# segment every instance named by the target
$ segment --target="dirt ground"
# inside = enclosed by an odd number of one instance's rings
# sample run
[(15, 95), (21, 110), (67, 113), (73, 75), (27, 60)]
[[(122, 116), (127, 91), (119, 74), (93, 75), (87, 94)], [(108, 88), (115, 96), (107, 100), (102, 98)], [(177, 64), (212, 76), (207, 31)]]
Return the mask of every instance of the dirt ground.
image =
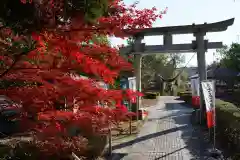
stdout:
[[(123, 136), (127, 136), (130, 135), (130, 122), (128, 121), (124, 121), (126, 122), (121, 122), (118, 129), (113, 129), (112, 132), (113, 140), (117, 139)], [(131, 125), (132, 129), (132, 134), (137, 134), (139, 126), (141, 125), (141, 124), (140, 120), (139, 122), (135, 121), (132, 121)]]

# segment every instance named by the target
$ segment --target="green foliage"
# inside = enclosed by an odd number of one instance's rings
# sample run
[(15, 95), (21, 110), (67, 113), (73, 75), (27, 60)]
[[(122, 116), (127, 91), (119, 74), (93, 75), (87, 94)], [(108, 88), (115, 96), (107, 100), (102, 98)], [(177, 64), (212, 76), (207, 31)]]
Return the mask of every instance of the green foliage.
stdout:
[(177, 96), (180, 96), (181, 93), (185, 91), (186, 91), (184, 87), (176, 87), (176, 91), (175, 91), (177, 94)]
[(175, 82), (176, 82), (174, 87), (175, 91), (174, 91), (176, 94), (177, 96), (179, 92), (183, 92), (189, 89), (189, 88), (186, 82), (188, 81), (188, 75), (184, 70), (179, 77)]
[(216, 117), (217, 123), (217, 134), (223, 145), (228, 146), (231, 151), (232, 149), (233, 153), (240, 153), (240, 110), (234, 104), (220, 100), (216, 100), (216, 113), (217, 119)]
[(186, 95), (190, 96), (192, 94), (191, 91), (181, 91), (183, 92), (179, 92), (179, 96), (185, 96)]
[[(166, 54), (160, 53), (162, 54), (151, 55), (147, 55), (142, 58), (142, 82), (143, 88), (146, 88), (150, 83), (151, 82), (155, 80), (157, 74), (161, 74), (164, 78), (171, 78), (174, 76), (177, 66), (178, 65), (183, 62), (185, 57), (183, 55), (179, 54)], [(134, 43), (134, 39), (135, 38), (131, 37), (127, 39), (127, 44), (128, 46), (132, 46)], [(125, 55), (123, 55), (125, 58), (129, 60), (129, 62), (133, 62), (134, 61), (134, 57), (130, 57), (130, 58)]]
[(105, 44), (110, 45), (110, 41), (109, 40), (106, 36), (102, 35), (95, 35), (93, 38), (91, 43), (96, 44)]
[(157, 74), (162, 74), (160, 75), (167, 79), (170, 78), (174, 77), (174, 76), (176, 73), (176, 69), (178, 64), (182, 63), (184, 59), (184, 57), (179, 54), (158, 54), (153, 56), (151, 55), (144, 56), (142, 60), (142, 81), (145, 86), (146, 86), (153, 80), (155, 80)]
[[(84, 10), (85, 15), (85, 19), (88, 21), (93, 22), (98, 18), (104, 14), (107, 14), (108, 6), (108, 4), (109, 0), (93, 0), (89, 1), (85, 0), (81, 0), (82, 1), (84, 2), (78, 2), (79, 4), (84, 4), (84, 5), (81, 9), (83, 8)], [(73, 0), (75, 1), (77, 1), (75, 2), (80, 1), (80, 0)], [(80, 6), (82, 5), (78, 5)]]
[(188, 79), (188, 73), (185, 71), (183, 71), (180, 76), (180, 79), (182, 82), (186, 82)]
[(115, 81), (115, 83), (114, 84), (109, 86), (111, 90), (112, 89), (119, 89), (120, 87), (120, 77), (118, 77)]
[(162, 70), (166, 64), (167, 60), (167, 55), (163, 54), (159, 55), (155, 55), (153, 56), (151, 55), (147, 55), (142, 58), (142, 83), (144, 86), (148, 86), (150, 82), (154, 80), (156, 76), (156, 74), (160, 72), (161, 68)]
[(163, 92), (161, 95), (162, 96), (169, 96), (169, 93), (164, 91)]
[(183, 91), (185, 92), (180, 92), (176, 94), (180, 97), (181, 101), (182, 100), (189, 104), (191, 104), (192, 97), (192, 93), (189, 91)]
[(134, 44), (134, 38), (133, 37), (129, 37), (127, 40), (127, 45), (130, 46)]
[(144, 94), (144, 98), (147, 99), (156, 99), (158, 95), (159, 97), (160, 95), (160, 93), (156, 92), (147, 92)]
[(240, 71), (240, 44), (236, 43), (232, 43), (230, 47), (225, 46), (221, 49), (217, 51), (222, 57), (221, 62), (220, 60), (220, 64), (224, 66), (225, 67), (229, 68), (236, 71)]

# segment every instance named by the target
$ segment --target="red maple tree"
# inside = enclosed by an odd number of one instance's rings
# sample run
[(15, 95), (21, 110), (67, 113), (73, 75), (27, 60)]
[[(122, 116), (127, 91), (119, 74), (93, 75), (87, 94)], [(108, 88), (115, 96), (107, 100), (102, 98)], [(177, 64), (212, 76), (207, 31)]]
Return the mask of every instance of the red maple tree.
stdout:
[[(111, 89), (107, 90), (97, 87), (96, 82), (100, 80), (108, 84), (112, 85), (121, 71), (128, 70), (132, 70), (131, 65), (124, 58), (120, 56), (118, 48), (102, 43), (88, 43), (96, 36), (112, 36), (124, 38), (126, 35), (123, 30), (143, 29), (141, 28), (151, 27), (153, 22), (158, 18), (162, 16), (162, 12), (158, 14), (156, 8), (140, 10), (136, 9), (136, 4), (127, 7), (121, 0), (109, 1), (108, 8), (111, 14), (110, 16), (101, 16), (94, 24), (85, 22), (83, 14), (74, 14), (69, 21), (61, 25), (53, 22), (53, 18), (44, 14), (40, 19), (44, 21), (44, 26), (39, 30), (31, 31), (31, 34), (26, 33), (16, 34), (11, 27), (2, 27), (1, 32), (1, 40), (5, 43), (1, 47), (3, 51), (1, 56), (2, 64), (2, 70), (1, 79), (4, 80), (31, 82), (31, 85), (27, 85), (16, 87), (11, 87), (0, 90), (0, 93), (6, 95), (16, 102), (22, 105), (22, 113), (21, 115), (22, 129), (34, 131), (36, 140), (43, 142), (42, 149), (50, 148), (51, 152), (57, 152), (61, 154), (66, 151), (79, 150), (79, 142), (83, 141), (77, 134), (71, 135), (69, 131), (71, 127), (76, 126), (82, 130), (80, 135), (87, 135), (104, 134), (111, 121), (115, 121), (116, 115), (119, 119), (124, 117), (125, 113), (119, 108), (123, 99), (131, 100), (132, 98), (140, 95), (139, 93), (128, 90), (124, 91)], [(50, 1), (43, 1), (38, 9), (44, 13), (51, 8), (54, 13), (54, 17), (62, 14), (63, 5), (61, 0), (54, 0)], [(97, 106), (98, 101), (105, 102), (109, 105), (107, 108)], [(31, 1), (27, 1), (21, 0), (22, 3), (34, 3)], [(87, 75), (88, 79), (81, 78), (81, 75)], [(78, 108), (78, 112), (73, 112), (73, 108)], [(6, 49), (11, 46), (11, 53)], [(13, 44), (22, 44), (23, 48), (19, 45), (14, 46)], [(59, 109), (55, 106), (63, 106)]]

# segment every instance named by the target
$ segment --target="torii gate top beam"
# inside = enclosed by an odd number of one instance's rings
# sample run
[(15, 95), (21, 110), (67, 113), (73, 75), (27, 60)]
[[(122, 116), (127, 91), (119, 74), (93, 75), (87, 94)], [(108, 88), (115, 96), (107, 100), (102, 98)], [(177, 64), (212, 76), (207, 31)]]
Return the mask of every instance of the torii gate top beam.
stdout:
[(195, 24), (190, 25), (178, 26), (160, 27), (151, 28), (141, 29), (135, 29), (133, 32), (129, 30), (125, 30), (125, 33), (129, 35), (136, 36), (152, 36), (156, 35), (175, 34), (187, 34), (199, 32), (219, 32), (227, 30), (227, 28), (233, 24), (234, 22), (234, 18), (233, 18), (223, 21), (212, 23), (207, 24), (207, 23), (195, 25)]
[[(133, 46), (129, 46), (121, 48), (120, 51), (122, 54), (132, 52), (132, 54), (139, 54), (144, 55), (149, 54), (162, 53), (171, 52), (176, 53), (185, 52), (183, 53), (190, 52), (196, 52), (198, 47), (197, 48), (197, 43), (198, 42), (194, 41), (190, 44), (173, 44), (172, 41), (172, 36), (175, 34), (194, 34), (195, 38), (203, 36), (208, 32), (218, 32), (227, 30), (228, 27), (233, 24), (234, 20), (234, 18), (226, 20), (214, 23), (207, 24), (207, 23), (196, 25), (175, 26), (165, 27), (148, 28), (144, 29), (137, 29), (133, 31), (127, 30), (125, 30), (126, 34), (128, 31), (129, 35), (130, 35), (135, 37), (134, 48)], [(163, 35), (164, 43), (163, 45), (151, 45), (145, 46), (145, 44), (140, 42), (144, 37), (145, 36), (150, 36), (152, 35)], [(204, 48), (201, 48), (205, 50), (209, 49), (222, 48), (222, 42), (212, 42), (204, 41), (204, 39), (203, 38), (201, 43), (204, 43)]]

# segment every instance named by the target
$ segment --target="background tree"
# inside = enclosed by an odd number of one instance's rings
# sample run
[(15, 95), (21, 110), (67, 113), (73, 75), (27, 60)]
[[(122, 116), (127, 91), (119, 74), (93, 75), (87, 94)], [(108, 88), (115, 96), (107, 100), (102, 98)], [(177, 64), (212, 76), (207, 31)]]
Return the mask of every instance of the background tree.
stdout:
[(142, 80), (143, 88), (148, 88), (151, 82), (155, 81), (157, 79), (155, 79), (157, 74), (164, 70), (164, 68), (167, 64), (167, 59), (168, 59), (167, 55), (163, 54), (159, 54), (161, 55), (147, 55), (142, 58)]
[[(210, 67), (215, 68), (216, 72), (217, 79), (225, 83), (226, 83), (226, 87), (231, 90), (234, 91), (235, 88), (236, 90), (236, 84), (240, 83), (239, 82), (239, 78), (237, 75), (240, 71), (240, 44), (236, 43), (233, 43), (229, 46), (225, 45), (224, 47), (216, 51), (218, 52), (216, 52), (219, 56), (220, 54), (220, 59), (216, 62), (211, 65)], [(222, 74), (218, 72), (222, 70)], [(221, 76), (217, 75), (220, 74), (221, 74)], [(225, 72), (225, 74), (223, 73)], [(223, 75), (224, 74), (224, 77)]]
[[(161, 74), (165, 79), (174, 77), (175, 74), (177, 74), (177, 66), (185, 61), (185, 57), (181, 54), (174, 53), (170, 54), (165, 54), (161, 53), (159, 54), (151, 55), (147, 55), (142, 58), (142, 71), (141, 69), (142, 75), (142, 87), (143, 89), (147, 89), (149, 86), (151, 82), (156, 81), (157, 75), (157, 74)], [(122, 56), (131, 63), (133, 64), (134, 58), (134, 56), (130, 56), (126, 54)], [(127, 44), (128, 46), (132, 46), (134, 42), (134, 38), (132, 37), (131, 37), (127, 39)]]
[(157, 54), (155, 55), (148, 55), (143, 57), (142, 66), (142, 77), (143, 83), (145, 86), (149, 86), (149, 83), (158, 79), (160, 80), (158, 76), (159, 75), (160, 75), (166, 79), (173, 78), (177, 73), (177, 66), (183, 62), (184, 61), (184, 57), (182, 55), (178, 54)]
[(231, 69), (235, 71), (236, 71), (240, 72), (240, 44), (236, 43), (232, 43), (228, 48), (228, 46), (224, 46), (222, 49), (218, 50), (218, 53), (220, 53), (222, 57), (220, 61), (220, 63), (221, 65)]

